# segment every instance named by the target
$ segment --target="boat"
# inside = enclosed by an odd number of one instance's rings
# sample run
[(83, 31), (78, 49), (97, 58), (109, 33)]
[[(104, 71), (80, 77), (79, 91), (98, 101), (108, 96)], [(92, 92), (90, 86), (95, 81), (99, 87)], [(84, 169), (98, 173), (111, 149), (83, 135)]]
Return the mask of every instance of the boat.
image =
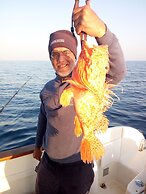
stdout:
[[(125, 126), (118, 126), (116, 127), (109, 127), (106, 133), (102, 134), (98, 134), (98, 136), (104, 145), (105, 149), (105, 153), (103, 157), (99, 160), (94, 162), (94, 168), (95, 176), (94, 181), (91, 187), (90, 194), (146, 194), (146, 140), (143, 134), (137, 129), (131, 127)], [(38, 163), (38, 161), (34, 159), (32, 155), (34, 147), (34, 145), (30, 145), (18, 148), (6, 151), (0, 152), (0, 194), (34, 194), (36, 174), (35, 169)]]

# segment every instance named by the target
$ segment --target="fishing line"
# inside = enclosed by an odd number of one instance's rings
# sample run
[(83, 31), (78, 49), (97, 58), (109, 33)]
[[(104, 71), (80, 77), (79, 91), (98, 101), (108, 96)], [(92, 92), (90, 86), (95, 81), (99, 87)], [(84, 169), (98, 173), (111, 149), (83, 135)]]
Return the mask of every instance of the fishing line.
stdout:
[(1, 114), (6, 107), (12, 100), (19, 92), (29, 81), (33, 76), (30, 76), (32, 77), (28, 77), (30, 78), (23, 84), (22, 85), (14, 94), (8, 101), (3, 107), (2, 105), (2, 109), (1, 107), (0, 112)]

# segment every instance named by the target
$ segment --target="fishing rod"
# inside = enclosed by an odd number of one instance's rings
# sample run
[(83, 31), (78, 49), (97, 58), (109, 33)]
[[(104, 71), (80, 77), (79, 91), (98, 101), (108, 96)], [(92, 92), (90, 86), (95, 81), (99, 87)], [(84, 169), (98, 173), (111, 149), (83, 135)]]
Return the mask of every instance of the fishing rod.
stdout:
[[(82, 48), (84, 40), (87, 41), (87, 35), (83, 30), (80, 35), (81, 48)], [(74, 29), (73, 17), (73, 13), (72, 11), (71, 24), (71, 31), (73, 35), (74, 36), (75, 36)], [(74, 7), (73, 6), (73, 11), (77, 8), (79, 7), (79, 0), (75, 0)], [(90, 6), (90, 0), (85, 0), (86, 5)]]
[(19, 92), (29, 81), (32, 77), (33, 76), (29, 77), (29, 79), (23, 84), (21, 86), (14, 94), (8, 101), (3, 107), (2, 105), (2, 109), (1, 107), (0, 112), (1, 114), (6, 107), (12, 100)]

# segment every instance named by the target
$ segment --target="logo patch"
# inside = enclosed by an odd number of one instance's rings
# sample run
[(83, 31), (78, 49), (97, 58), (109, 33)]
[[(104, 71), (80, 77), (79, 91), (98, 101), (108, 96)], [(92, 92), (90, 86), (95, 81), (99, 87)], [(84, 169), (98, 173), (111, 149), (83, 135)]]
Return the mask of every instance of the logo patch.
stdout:
[(53, 44), (61, 42), (65, 42), (65, 40), (63, 39), (57, 39), (53, 41), (52, 41), (50, 45), (52, 46)]

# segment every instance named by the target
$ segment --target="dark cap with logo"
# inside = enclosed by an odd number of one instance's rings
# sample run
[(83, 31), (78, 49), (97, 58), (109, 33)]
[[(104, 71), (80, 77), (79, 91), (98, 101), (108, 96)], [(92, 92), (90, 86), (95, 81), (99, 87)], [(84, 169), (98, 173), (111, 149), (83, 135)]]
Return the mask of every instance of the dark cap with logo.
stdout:
[(67, 30), (60, 30), (55, 32), (51, 34), (50, 33), (50, 38), (48, 48), (49, 54), (51, 55), (52, 50), (57, 47), (63, 47), (67, 48), (71, 51), (72, 51), (76, 58), (77, 58), (77, 41), (76, 37), (72, 34), (73, 33)]

